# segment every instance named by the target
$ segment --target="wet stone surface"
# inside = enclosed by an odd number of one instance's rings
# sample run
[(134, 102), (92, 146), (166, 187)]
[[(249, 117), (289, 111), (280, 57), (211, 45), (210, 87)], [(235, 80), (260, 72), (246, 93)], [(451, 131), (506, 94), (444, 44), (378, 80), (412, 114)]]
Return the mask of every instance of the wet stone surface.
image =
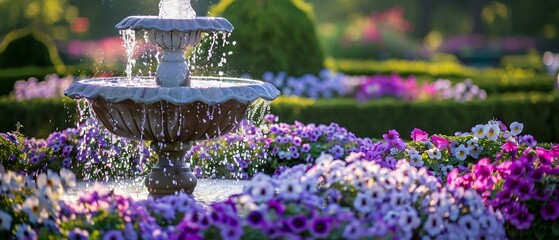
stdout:
[[(81, 192), (93, 190), (96, 184), (106, 190), (114, 190), (116, 194), (131, 197), (136, 200), (142, 200), (147, 198), (148, 194), (146, 187), (144, 185), (144, 180), (141, 179), (136, 180), (126, 180), (102, 182), (103, 181), (78, 181), (75, 188), (66, 191), (65, 200), (68, 201), (74, 201), (78, 199)], [(207, 204), (212, 202), (226, 200), (228, 196), (242, 192), (243, 187), (247, 185), (249, 181), (239, 180), (204, 179), (198, 179), (198, 184), (193, 194), (196, 200), (202, 203)]]

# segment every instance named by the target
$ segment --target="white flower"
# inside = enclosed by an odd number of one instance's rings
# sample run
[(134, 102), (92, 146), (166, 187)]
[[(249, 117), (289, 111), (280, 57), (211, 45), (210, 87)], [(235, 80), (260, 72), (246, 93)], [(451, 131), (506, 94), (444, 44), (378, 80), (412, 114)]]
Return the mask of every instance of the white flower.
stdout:
[(38, 189), (47, 188), (51, 188), (54, 195), (55, 194), (62, 194), (63, 190), (61, 181), (60, 177), (49, 169), (47, 173), (48, 174), (42, 173), (37, 177), (37, 185)]
[(280, 194), (284, 199), (289, 200), (295, 200), (299, 198), (301, 193), (303, 190), (303, 188), (299, 181), (295, 179), (289, 179), (282, 181), (282, 182), (280, 186)]
[(29, 221), (32, 223), (42, 222), (42, 220), (48, 218), (48, 215), (44, 209), (40, 207), (39, 200), (36, 196), (31, 196), (26, 199), (20, 208), (24, 211), (23, 212), (27, 213)]
[(425, 164), (424, 163), (422, 159), (422, 156), (419, 154), (412, 154), (414, 155), (410, 155), (410, 164), (413, 166), (417, 167), (421, 167)]
[(517, 136), (518, 135), (523, 131), (524, 125), (521, 123), (514, 121), (516, 122), (511, 123), (510, 128), (510, 130), (513, 136)]
[(460, 143), (456, 141), (452, 141), (454, 142), (451, 142), (450, 146), (448, 147), (450, 147), (450, 151), (451, 153), (455, 153), (457, 147), (459, 147)]
[(440, 160), (442, 156), (442, 155), (439, 149), (437, 148), (432, 148), (428, 150), (427, 149), (427, 153), (430, 159), (435, 159)]
[(358, 212), (364, 213), (368, 213), (372, 211), (374, 206), (374, 202), (371, 200), (369, 195), (362, 192), (361, 192), (359, 193), (358, 193), (354, 200), (353, 205)]
[(315, 161), (318, 163), (325, 161), (330, 161), (334, 160), (333, 156), (329, 154), (325, 154), (323, 151), (321, 154)]
[(485, 125), (479, 124), (477, 125), (471, 129), (472, 133), (476, 138), (480, 139), (485, 137), (486, 135), (485, 129)]
[(410, 208), (404, 208), (408, 210), (406, 211), (401, 211), (400, 218), (398, 224), (404, 231), (409, 232), (413, 231), (415, 229), (420, 225), (421, 221), (422, 220), (418, 217), (416, 209)]
[(467, 147), (465, 145), (461, 144), (455, 150), (455, 156), (458, 160), (462, 161), (466, 159), (469, 153), (469, 151)]
[(383, 189), (377, 185), (375, 185), (369, 189), (365, 194), (367, 194), (372, 203), (381, 203), (383, 202), (385, 197), (385, 193), (384, 189)]
[(9, 214), (5, 212), (0, 210), (0, 231), (9, 231), (11, 230), (12, 216)]
[(490, 123), (486, 125), (485, 124), (484, 131), (488, 140), (495, 141), (498, 139), (500, 133), (500, 129), (499, 124), (495, 123)]
[(443, 220), (442, 217), (437, 214), (429, 214), (423, 226), (424, 230), (431, 236), (436, 236), (444, 230)]
[(467, 146), (470, 151), (477, 146), (478, 146), (479, 140), (479, 139), (475, 137), (467, 141)]
[(274, 195), (274, 191), (272, 185), (267, 182), (262, 182), (258, 183), (253, 183), (251, 187), (252, 187), (250, 192), (255, 202), (264, 202), (270, 200)]
[(68, 169), (64, 168), (63, 167), (60, 171), (60, 177), (64, 186), (67, 187), (71, 188), (76, 186), (76, 178), (72, 171)]
[(475, 146), (474, 148), (469, 150), (469, 153), (472, 158), (476, 159), (480, 156), (479, 155), (483, 150), (484, 149), (483, 146)]
[(479, 227), (479, 222), (470, 215), (462, 215), (458, 221), (459, 226), (463, 229), (465, 234), (472, 237), (479, 235), (480, 225)]

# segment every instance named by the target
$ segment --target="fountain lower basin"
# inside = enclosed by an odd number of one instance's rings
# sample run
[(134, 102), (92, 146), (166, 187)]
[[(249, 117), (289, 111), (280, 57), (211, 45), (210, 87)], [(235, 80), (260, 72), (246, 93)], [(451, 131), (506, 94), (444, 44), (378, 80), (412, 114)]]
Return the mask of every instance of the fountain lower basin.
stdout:
[(89, 101), (96, 116), (107, 129), (116, 135), (142, 141), (151, 141), (151, 147), (159, 157), (158, 163), (146, 178), (145, 184), (151, 196), (155, 198), (180, 192), (192, 194), (197, 183), (197, 179), (192, 172), (185, 155), (196, 141), (216, 138), (234, 129), (243, 118), (251, 102), (259, 98), (270, 100), (274, 99), (281, 93), (274, 87), (268, 83), (248, 79), (201, 77), (192, 77), (190, 87), (163, 87), (159, 86), (156, 79), (147, 77), (129, 80), (125, 78), (105, 78), (84, 80), (76, 82), (65, 91), (65, 95), (76, 99), (85, 98)]

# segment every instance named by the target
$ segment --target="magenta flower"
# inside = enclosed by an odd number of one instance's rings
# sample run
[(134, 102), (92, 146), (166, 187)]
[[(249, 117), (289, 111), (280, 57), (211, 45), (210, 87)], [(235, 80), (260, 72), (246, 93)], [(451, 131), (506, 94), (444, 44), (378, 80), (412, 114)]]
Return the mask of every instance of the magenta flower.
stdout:
[(452, 143), (448, 140), (444, 138), (437, 135), (433, 135), (431, 138), (431, 142), (438, 148), (441, 149), (448, 148), (446, 147), (450, 146), (450, 143)]
[(541, 147), (537, 147), (536, 152), (541, 163), (545, 165), (551, 165), (553, 161), (554, 156), (553, 152), (552, 152)]
[(501, 149), (505, 152), (509, 153), (513, 153), (517, 151), (518, 146), (517, 144), (513, 142), (508, 141), (503, 145), (502, 145)]
[(413, 141), (426, 141), (428, 138), (428, 133), (417, 128), (413, 128), (415, 129), (411, 132), (411, 137)]
[(541, 207), (540, 213), (543, 219), (551, 221), (556, 220), (559, 216), (559, 201), (555, 200), (547, 202), (542, 208)]

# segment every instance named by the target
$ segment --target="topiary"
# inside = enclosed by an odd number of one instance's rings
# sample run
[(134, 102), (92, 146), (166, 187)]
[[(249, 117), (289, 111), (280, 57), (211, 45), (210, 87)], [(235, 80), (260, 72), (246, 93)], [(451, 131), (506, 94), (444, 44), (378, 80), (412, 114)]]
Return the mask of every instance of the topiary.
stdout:
[[(222, 0), (211, 8), (211, 15), (223, 17), (229, 20), (234, 25), (234, 30), (227, 39), (230, 44), (223, 47), (214, 47), (213, 56), (227, 56), (230, 52), (234, 53), (226, 63), (228, 75), (235, 74), (239, 75), (247, 73), (255, 77), (261, 77), (264, 72), (269, 71), (276, 72), (283, 71), (292, 76), (299, 76), (310, 73), (316, 74), (323, 68), (324, 56), (316, 32), (311, 6), (301, 0)], [(205, 42), (200, 49), (208, 49), (210, 43)]]
[(56, 46), (50, 37), (45, 34), (28, 27), (9, 32), (0, 44), (0, 68), (11, 68), (28, 66), (47, 67), (53, 67), (60, 73), (65, 71), (64, 65), (59, 56)]

